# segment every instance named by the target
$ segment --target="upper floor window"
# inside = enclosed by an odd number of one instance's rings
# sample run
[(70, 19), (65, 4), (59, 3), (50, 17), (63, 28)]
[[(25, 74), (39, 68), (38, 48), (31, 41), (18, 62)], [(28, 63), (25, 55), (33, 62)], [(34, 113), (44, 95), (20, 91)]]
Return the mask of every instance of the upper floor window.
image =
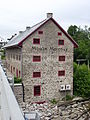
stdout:
[(18, 55), (16, 55), (16, 60), (18, 60)]
[(11, 60), (12, 58), (12, 53), (11, 55)]
[(21, 71), (19, 69), (19, 78), (21, 75)]
[(62, 71), (58, 71), (58, 76), (65, 76), (65, 70), (60, 70)]
[(13, 72), (15, 72), (15, 67), (13, 67)]
[(58, 45), (64, 45), (64, 40), (58, 40)]
[(15, 59), (15, 55), (13, 53), (13, 59)]
[(33, 40), (33, 44), (40, 44), (40, 39), (38, 38), (34, 38)]
[(38, 31), (38, 34), (43, 34), (43, 31)]
[(10, 54), (8, 54), (8, 60), (10, 60)]
[(58, 32), (58, 36), (62, 36), (62, 33), (60, 32)]
[(21, 55), (19, 55), (19, 60), (21, 60)]
[(33, 56), (33, 62), (40, 62), (41, 60), (41, 56)]
[(41, 94), (41, 86), (39, 84), (38, 86), (34, 86), (34, 96), (40, 96)]
[(65, 56), (59, 56), (59, 61), (65, 61)]
[(12, 65), (11, 67), (11, 74), (12, 72)]
[(41, 77), (41, 72), (33, 72), (33, 77)]

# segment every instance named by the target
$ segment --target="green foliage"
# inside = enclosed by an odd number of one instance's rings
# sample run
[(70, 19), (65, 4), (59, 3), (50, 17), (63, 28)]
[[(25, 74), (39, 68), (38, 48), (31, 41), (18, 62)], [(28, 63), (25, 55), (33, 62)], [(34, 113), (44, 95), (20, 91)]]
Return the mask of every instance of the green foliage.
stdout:
[(52, 104), (57, 104), (57, 102), (55, 98), (50, 101)]
[(62, 100), (66, 101), (64, 100), (68, 101), (73, 99), (75, 97), (68, 94), (65, 95), (67, 96), (62, 99)]
[(74, 56), (75, 59), (74, 59), (76, 62), (76, 59), (89, 59), (90, 62), (90, 27), (89, 29), (86, 25), (84, 29), (81, 28), (76, 26), (77, 25), (72, 26), (72, 24), (68, 29), (67, 31), (71, 36), (78, 44), (79, 45), (78, 49), (75, 49)]
[(66, 97), (67, 102), (68, 100), (72, 100), (73, 98), (74, 97), (67, 94)]
[(87, 66), (85, 64), (78, 66), (75, 62), (74, 65), (74, 95), (79, 96), (86, 97), (90, 97), (90, 70), (88, 70)]
[(21, 83), (21, 78), (14, 77), (14, 83)]
[(0, 52), (4, 52), (4, 49), (0, 49)]
[(4, 60), (5, 58), (5, 50), (2, 49), (0, 50), (1, 54), (1, 59)]
[(1, 59), (4, 60), (5, 60), (5, 55), (1, 55)]

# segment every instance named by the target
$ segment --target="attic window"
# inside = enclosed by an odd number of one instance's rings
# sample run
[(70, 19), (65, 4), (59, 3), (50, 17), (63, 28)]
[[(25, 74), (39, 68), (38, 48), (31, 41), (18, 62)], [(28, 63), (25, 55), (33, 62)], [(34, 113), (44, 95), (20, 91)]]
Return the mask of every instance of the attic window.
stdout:
[(38, 31), (38, 34), (43, 34), (43, 31)]
[(62, 36), (62, 33), (60, 32), (58, 32), (58, 36)]
[(33, 62), (40, 62), (41, 60), (41, 56), (33, 56)]
[(64, 40), (58, 40), (58, 45), (64, 45)]
[(59, 56), (59, 61), (65, 61), (65, 56)]
[(58, 76), (65, 76), (65, 70), (60, 70), (62, 71), (58, 71)]
[(38, 38), (34, 38), (33, 40), (33, 44), (40, 44), (40, 39)]
[(33, 72), (33, 76), (34, 78), (39, 77), (41, 77), (41, 72)]

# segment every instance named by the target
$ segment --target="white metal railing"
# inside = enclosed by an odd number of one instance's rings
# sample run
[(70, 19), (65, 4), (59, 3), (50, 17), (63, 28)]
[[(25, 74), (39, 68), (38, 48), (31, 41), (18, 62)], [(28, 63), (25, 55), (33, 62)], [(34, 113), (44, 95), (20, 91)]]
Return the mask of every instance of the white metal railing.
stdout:
[(10, 86), (8, 82), (7, 77), (4, 72), (2, 67), (0, 64), (0, 94), (1, 92), (0, 96), (0, 100), (1, 98), (0, 103), (0, 107), (1, 105), (0, 111), (0, 115), (1, 119), (0, 120), (24, 120), (23, 114), (20, 109), (15, 97)]

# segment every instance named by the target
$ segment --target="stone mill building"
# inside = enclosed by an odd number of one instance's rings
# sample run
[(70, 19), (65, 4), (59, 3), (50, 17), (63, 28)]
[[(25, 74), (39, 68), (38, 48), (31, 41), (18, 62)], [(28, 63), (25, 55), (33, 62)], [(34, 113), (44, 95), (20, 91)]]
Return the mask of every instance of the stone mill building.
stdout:
[(23, 94), (25, 102), (45, 102), (45, 101), (53, 99), (53, 98), (60, 99), (65, 96), (65, 92), (66, 92), (71, 95), (73, 95), (73, 64), (74, 48), (77, 48), (78, 46), (77, 44), (65, 31), (53, 18), (53, 14), (52, 13), (48, 13), (46, 19), (35, 25), (31, 27), (26, 27), (26, 31), (21, 31), (20, 30), (19, 35), (14, 36), (4, 47), (6, 51), (6, 62), (7, 68), (14, 76), (23, 78), (22, 79), (22, 81), (24, 90)]

